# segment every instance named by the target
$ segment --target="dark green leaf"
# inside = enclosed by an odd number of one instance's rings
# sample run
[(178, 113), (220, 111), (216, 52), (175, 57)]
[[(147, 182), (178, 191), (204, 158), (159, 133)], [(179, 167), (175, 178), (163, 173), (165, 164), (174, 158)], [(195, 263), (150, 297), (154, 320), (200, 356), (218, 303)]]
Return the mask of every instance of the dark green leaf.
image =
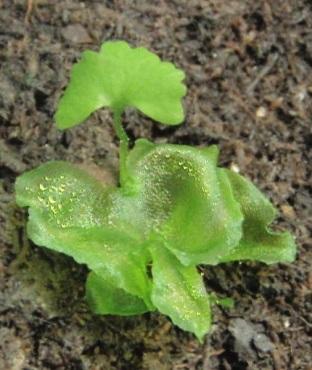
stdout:
[(113, 285), (109, 275), (105, 279), (101, 273), (101, 277), (93, 272), (91, 272), (88, 277), (86, 287), (86, 297), (90, 307), (95, 313), (100, 314), (127, 315), (132, 315), (141, 314), (150, 310), (152, 307), (147, 307), (143, 300)]

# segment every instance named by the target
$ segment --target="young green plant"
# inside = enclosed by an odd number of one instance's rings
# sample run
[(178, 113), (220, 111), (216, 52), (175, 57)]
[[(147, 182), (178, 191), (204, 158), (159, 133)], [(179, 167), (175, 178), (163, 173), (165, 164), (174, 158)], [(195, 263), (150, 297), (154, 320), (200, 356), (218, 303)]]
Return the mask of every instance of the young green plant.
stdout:
[(55, 117), (59, 129), (67, 129), (82, 122), (97, 109), (108, 106), (113, 113), (115, 131), (120, 141), (120, 186), (114, 187), (100, 182), (73, 164), (59, 161), (50, 162), (20, 176), (16, 183), (16, 198), (18, 205), (29, 208), (28, 235), (37, 245), (49, 248), (71, 256), (79, 263), (86, 264), (90, 270), (86, 285), (86, 296), (93, 311), (100, 314), (133, 315), (155, 310), (169, 316), (178, 327), (194, 333), (201, 341), (211, 326), (211, 303), (216, 301), (215, 296), (207, 293), (196, 265), (202, 264), (209, 265), (240, 260), (258, 260), (266, 263), (289, 262), (294, 260), (296, 248), (291, 234), (272, 232), (269, 227), (276, 216), (275, 208), (250, 181), (236, 173), (217, 166), (218, 150), (216, 146), (199, 148), (183, 145), (158, 144), (142, 139), (136, 141), (133, 149), (129, 149), (129, 139), (121, 123), (122, 114), (127, 107), (135, 107), (149, 117), (163, 124), (170, 125), (180, 124), (185, 119), (181, 101), (186, 92), (183, 72), (170, 63), (161, 61), (156, 55), (143, 48), (133, 48), (123, 41), (103, 43), (100, 52), (87, 51), (73, 68), (70, 82), (60, 102)]

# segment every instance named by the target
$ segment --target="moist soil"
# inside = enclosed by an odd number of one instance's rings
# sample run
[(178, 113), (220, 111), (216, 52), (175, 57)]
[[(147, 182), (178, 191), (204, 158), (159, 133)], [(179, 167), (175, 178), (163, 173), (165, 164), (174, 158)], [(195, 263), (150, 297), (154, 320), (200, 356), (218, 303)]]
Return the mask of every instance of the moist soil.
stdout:
[[(307, 0), (227, 0), (133, 1), (127, 0), (103, 1), (1, 0), (0, 6), (0, 370), (86, 369), (99, 370), (176, 370), (180, 369), (231, 370), (308, 370), (312, 369), (311, 346), (311, 293), (312, 283), (311, 260), (311, 226), (312, 62), (312, 3)], [(56, 129), (53, 120), (56, 104), (67, 82), (72, 65), (86, 48), (97, 50), (104, 40), (123, 39), (137, 46), (143, 45), (185, 70), (188, 93), (185, 100), (186, 116), (184, 124), (176, 127), (164, 127), (131, 110), (125, 114), (126, 129), (132, 139), (142, 137), (156, 141), (204, 146), (217, 143), (221, 150), (220, 165), (238, 169), (262, 189), (281, 212), (275, 227), (292, 231), (297, 236), (298, 254), (295, 264), (267, 265), (251, 262), (224, 264), (214, 267), (201, 267), (208, 291), (223, 297), (232, 297), (236, 303), (233, 308), (213, 307), (213, 330), (201, 345), (191, 334), (178, 330), (165, 316), (155, 313), (132, 317), (96, 316), (90, 312), (84, 300), (84, 286), (87, 270), (68, 257), (37, 247), (27, 240), (25, 229), (26, 214), (14, 204), (14, 181), (21, 173), (49, 160), (60, 159), (91, 166), (116, 168), (118, 161), (118, 143), (114, 135), (110, 113), (104, 110), (96, 113), (84, 125), (62, 132)]]

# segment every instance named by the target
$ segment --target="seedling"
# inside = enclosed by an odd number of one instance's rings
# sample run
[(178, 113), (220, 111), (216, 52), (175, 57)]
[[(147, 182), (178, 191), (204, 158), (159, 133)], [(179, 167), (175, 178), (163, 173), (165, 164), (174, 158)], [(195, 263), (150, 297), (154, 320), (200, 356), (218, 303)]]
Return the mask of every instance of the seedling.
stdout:
[(115, 131), (120, 140), (120, 185), (116, 187), (103, 184), (73, 164), (57, 161), (47, 163), (20, 176), (16, 183), (16, 197), (19, 207), (29, 207), (28, 235), (36, 244), (70, 255), (79, 263), (86, 264), (90, 270), (86, 286), (86, 296), (93, 311), (98, 314), (133, 315), (155, 310), (169, 316), (178, 327), (194, 333), (201, 341), (211, 326), (211, 303), (216, 301), (215, 296), (207, 293), (201, 277), (196, 268), (200, 264), (210, 265), (239, 260), (258, 260), (268, 264), (294, 261), (296, 248), (291, 234), (273, 232), (268, 228), (276, 216), (276, 209), (249, 180), (229, 170), (217, 167), (218, 147), (197, 148), (184, 145), (158, 144), (142, 139), (136, 141), (133, 149), (129, 149), (127, 135), (122, 125), (122, 114), (127, 106), (135, 107), (152, 119), (167, 125), (178, 125), (185, 119), (181, 101), (187, 90), (182, 81), (185, 74), (169, 62), (163, 62), (155, 55), (144, 48), (131, 48), (125, 41), (104, 42), (99, 53), (91, 51), (84, 52), (82, 58), (73, 68), (70, 82), (59, 104), (55, 117), (58, 128), (64, 129), (77, 125), (99, 108), (108, 107), (113, 111)]

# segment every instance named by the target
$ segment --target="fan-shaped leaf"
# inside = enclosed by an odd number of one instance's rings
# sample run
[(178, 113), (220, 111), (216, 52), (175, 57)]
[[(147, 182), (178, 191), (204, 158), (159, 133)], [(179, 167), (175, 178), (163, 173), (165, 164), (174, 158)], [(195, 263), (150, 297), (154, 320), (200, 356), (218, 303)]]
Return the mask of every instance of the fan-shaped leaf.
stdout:
[(80, 123), (96, 110), (102, 107), (110, 107), (114, 109), (122, 110), (127, 106), (135, 107), (150, 117), (164, 124), (173, 125), (181, 123), (184, 117), (181, 99), (186, 94), (186, 89), (182, 82), (185, 76), (183, 72), (170, 63), (161, 61), (156, 55), (144, 48), (131, 48), (125, 41), (117, 41), (113, 42), (107, 42), (102, 45), (100, 52), (86, 51), (82, 54), (82, 58), (73, 68), (70, 82), (59, 104), (55, 117), (58, 127), (63, 129)]

